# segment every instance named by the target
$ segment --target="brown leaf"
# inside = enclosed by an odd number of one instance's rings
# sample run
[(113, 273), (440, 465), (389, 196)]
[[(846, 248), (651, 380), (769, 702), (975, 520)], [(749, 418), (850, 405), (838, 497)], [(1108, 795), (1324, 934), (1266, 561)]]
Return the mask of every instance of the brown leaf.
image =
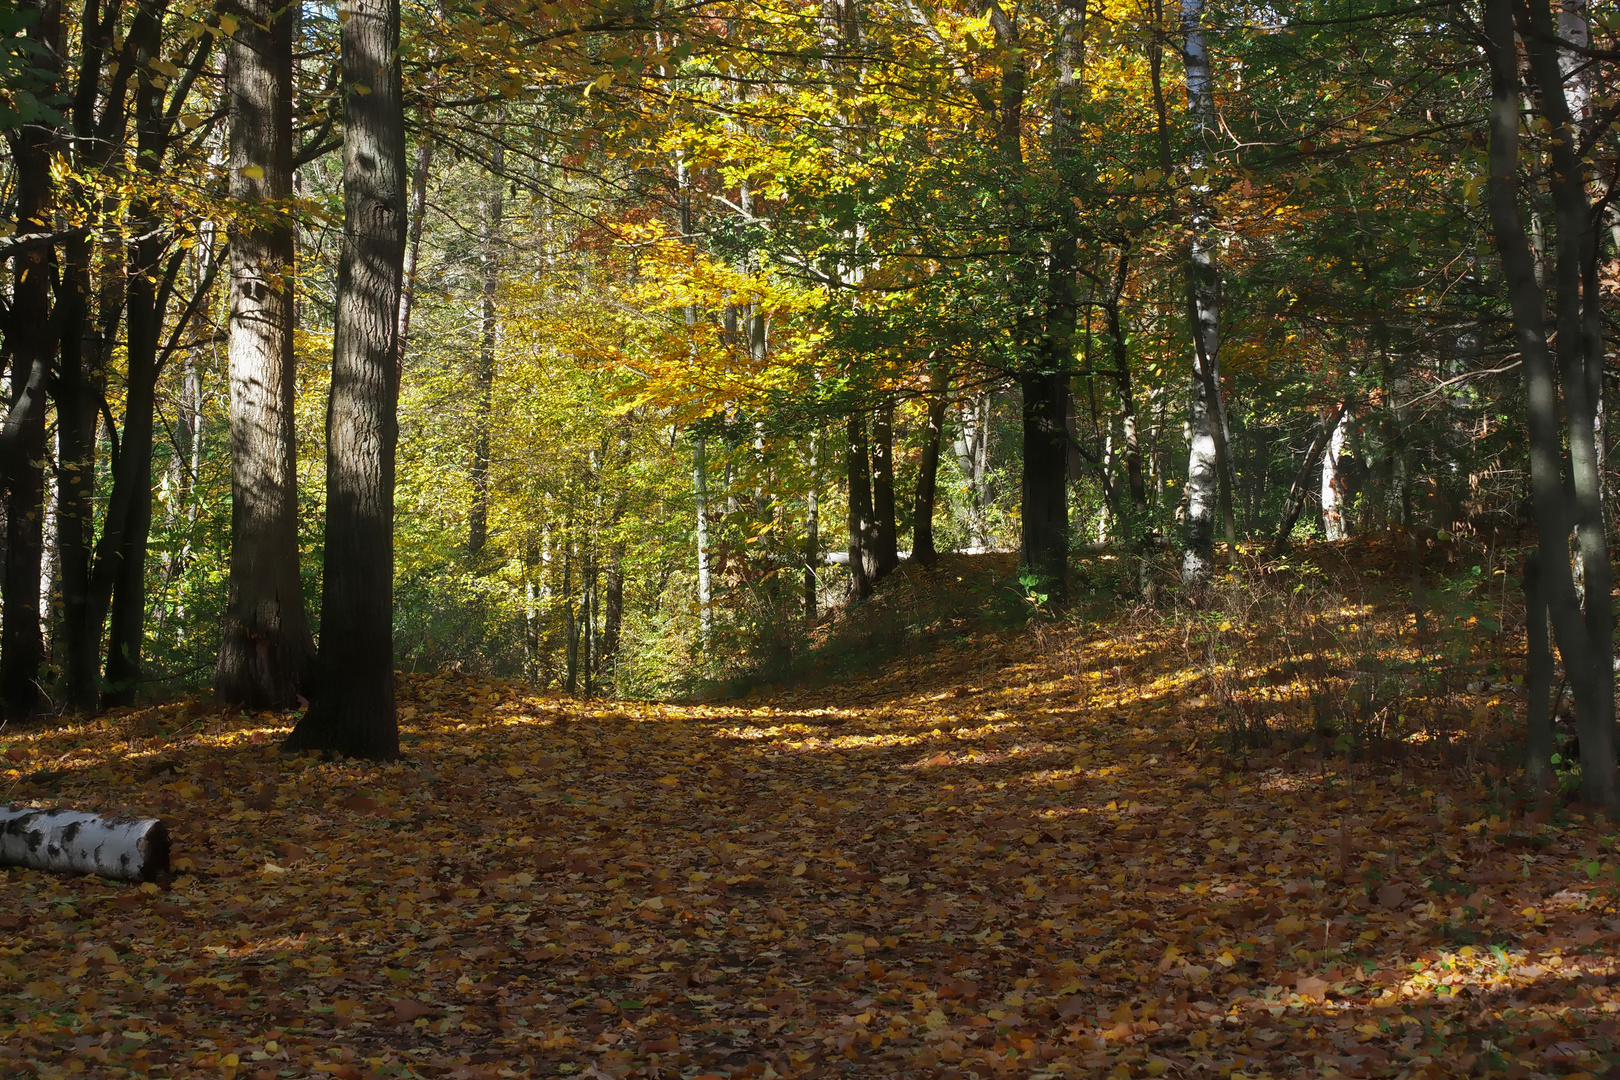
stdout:
[(1299, 978), (1295, 984), (1296, 992), (1302, 996), (1320, 1001), (1325, 1000), (1329, 984), (1326, 980), (1315, 976)]
[(1401, 885), (1394, 883), (1385, 883), (1377, 892), (1377, 900), (1380, 905), (1387, 908), (1394, 908), (1399, 906), (1406, 900), (1406, 891)]
[(409, 1023), (419, 1018), (428, 1017), (435, 1017), (442, 1014), (442, 1010), (429, 1006), (408, 998), (394, 999), (389, 1003), (393, 1008), (397, 1022)]

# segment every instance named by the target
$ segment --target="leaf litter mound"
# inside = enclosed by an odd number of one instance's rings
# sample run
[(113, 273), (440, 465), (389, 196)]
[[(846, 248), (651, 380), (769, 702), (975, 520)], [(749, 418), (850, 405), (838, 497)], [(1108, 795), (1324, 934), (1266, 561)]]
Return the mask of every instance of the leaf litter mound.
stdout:
[[(1607, 826), (1551, 806), (1520, 816), (1501, 801), (1501, 769), (1415, 744), (1391, 760), (1353, 763), (1321, 751), (1234, 753), (1178, 624), (1153, 618), (949, 641), (860, 685), (697, 705), (595, 703), (537, 697), (519, 684), (406, 676), (401, 709), (406, 761), (382, 765), (279, 755), (291, 717), (228, 715), (186, 702), (4, 736), (6, 800), (166, 816), (175, 831), (175, 877), (147, 887), (0, 869), (0, 1074), (18, 1077), (655, 1077), (1602, 1076), (1616, 1060), (1616, 884)], [(1501, 716), (1501, 691), (1485, 690), (1466, 717)], [(1237, 627), (1239, 654), (1264, 633)]]

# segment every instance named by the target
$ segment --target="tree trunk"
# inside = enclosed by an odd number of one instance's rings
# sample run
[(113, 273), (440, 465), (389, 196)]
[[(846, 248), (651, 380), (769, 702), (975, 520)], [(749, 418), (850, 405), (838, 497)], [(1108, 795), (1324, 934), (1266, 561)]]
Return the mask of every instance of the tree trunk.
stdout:
[(937, 499), (937, 476), (943, 438), (944, 421), (948, 405), (950, 369), (942, 362), (932, 371), (927, 402), (926, 427), (915, 494), (913, 517), (914, 535), (911, 557), (922, 566), (931, 567), (937, 564), (938, 555), (934, 541), (933, 520)]
[(92, 713), (97, 705), (101, 623), (92, 619), (92, 579), (95, 521), (93, 494), (96, 488), (98, 407), (104, 391), (108, 346), (123, 308), (122, 275), (109, 275), (101, 294), (101, 326), (90, 309), (92, 251), (88, 238), (68, 242), (66, 253), (61, 343), (56, 388), (59, 481), (57, 529), (62, 606), (62, 652), (65, 705), (71, 712)]
[[(1215, 241), (1209, 207), (1208, 142), (1214, 126), (1213, 83), (1203, 24), (1205, 0), (1183, 0), (1182, 27), (1186, 39), (1183, 53), (1189, 108), (1193, 123), (1191, 170), (1194, 178), (1190, 203), (1191, 238), (1187, 264), (1187, 303), (1194, 358), (1189, 407), (1190, 444), (1186, 504), (1186, 549), (1183, 562), (1183, 579), (1192, 583), (1207, 579), (1213, 568), (1215, 517), (1219, 507), (1223, 477), (1222, 422), (1218, 373), (1218, 276), (1214, 261)], [(1229, 539), (1235, 539), (1232, 523), (1227, 521)]]
[[(1571, 530), (1580, 525), (1579, 543), (1589, 595), (1608, 598), (1611, 587), (1593, 464), (1592, 419), (1586, 353), (1591, 341), (1583, 313), (1565, 310), (1581, 302), (1582, 269), (1565, 263), (1579, 257), (1583, 233), (1591, 235), (1567, 203), (1586, 200), (1554, 54), (1551, 78), (1545, 78), (1546, 57), (1536, 55), (1552, 46), (1534, 42), (1536, 27), (1522, 27), (1554, 134), (1552, 186), (1559, 203), (1559, 351), (1564, 362), (1567, 430), (1562, 430), (1551, 352), (1546, 335), (1546, 294), (1536, 275), (1536, 262), (1518, 205), (1518, 140), (1521, 96), (1511, 0), (1485, 0), (1484, 29), (1492, 83), (1489, 207), (1497, 247), (1502, 260), (1527, 387), (1531, 484), (1539, 550), (1544, 553), (1568, 551)], [(1581, 747), (1583, 800), (1613, 810), (1616, 806), (1611, 614), (1609, 603), (1592, 603), (1581, 613), (1569, 559), (1548, 556), (1538, 563), (1555, 637), (1575, 699)], [(1574, 499), (1563, 487), (1563, 440), (1568, 435)], [(1594, 292), (1587, 301), (1595, 307), (1599, 299)]]
[(1349, 409), (1341, 409), (1322, 457), (1320, 493), (1323, 520), (1324, 540), (1331, 542), (1341, 541), (1347, 536), (1343, 504), (1344, 482), (1339, 465), (1344, 450), (1350, 418)]
[(1123, 329), (1118, 298), (1123, 289), (1127, 267), (1126, 261), (1122, 257), (1113, 301), (1105, 306), (1105, 314), (1115, 361), (1115, 380), (1120, 399), (1124, 440), (1124, 453), (1129, 491), (1133, 505), (1139, 509), (1147, 507), (1147, 497), (1141, 452), (1139, 446), (1137, 413), (1129, 362), (1128, 350)]
[(162, 820), (109, 818), (70, 809), (0, 808), (0, 866), (20, 866), (67, 874), (92, 874), (130, 882), (155, 880), (169, 871), (170, 840), (167, 827)]
[(1277, 523), (1271, 548), (1273, 554), (1280, 554), (1287, 547), (1290, 534), (1304, 506), (1309, 476), (1314, 464), (1338, 428), (1340, 420), (1348, 408), (1350, 400), (1346, 399), (1325, 415), (1319, 423), (1315, 434), (1295, 475)]
[(713, 632), (712, 589), (709, 555), (708, 520), (708, 494), (705, 438), (700, 435), (693, 438), (693, 470), (696, 517), (696, 551), (700, 628), (705, 648)]
[(487, 198), (484, 212), (482, 307), (482, 325), (475, 381), (474, 414), (474, 448), (471, 475), (473, 494), (469, 517), (468, 553), (475, 558), (483, 549), (488, 538), (490, 448), (497, 327), (496, 293), (498, 289), (502, 235), (504, 150), (498, 130), (492, 158), (492, 186)]
[(292, 193), (292, 12), (270, 0), (235, 0), (240, 29), (230, 39), (227, 70), (230, 105), (230, 195), (237, 204), (258, 209), (274, 208), (282, 217), (235, 230), (231, 237), (231, 298), (229, 340), (232, 501), (229, 590), (214, 684), (218, 701), (255, 710), (292, 708), (307, 685), (311, 643), (304, 609), (298, 545), (294, 338), (295, 239), (289, 199)]
[(848, 415), (846, 430), (846, 470), (848, 485), (848, 561), (851, 578), (851, 599), (857, 602), (871, 596), (875, 579), (875, 535), (865, 412), (854, 407)]
[[(395, 360), (396, 380), (402, 381), (419, 266), (421, 243), (425, 225), (427, 188), (433, 160), (434, 142), (430, 124), (434, 114), (431, 102), (423, 111), (421, 122), (421, 137), (412, 176), (409, 207), (408, 239), (403, 262)], [(437, 85), (437, 70), (430, 75), (430, 84)]]
[(818, 616), (818, 581), (817, 572), (820, 561), (819, 538), (820, 515), (819, 492), (820, 467), (819, 456), (821, 439), (819, 433), (813, 433), (809, 441), (809, 485), (806, 497), (806, 539), (804, 560), (803, 591), (805, 619), (807, 624), (813, 626)]
[(1022, 561), (1036, 580), (1033, 589), (1058, 602), (1066, 598), (1068, 542), (1067, 497), (1067, 441), (1065, 425), (1069, 376), (1062, 371), (1049, 373), (1025, 373), (1020, 379), (1023, 396), (1023, 431), (1024, 453), (1021, 517), (1023, 526)]
[(1554, 665), (1549, 641), (1547, 597), (1543, 587), (1539, 553), (1534, 551), (1526, 560), (1523, 579), (1526, 608), (1527, 650), (1526, 688), (1527, 694), (1527, 715), (1525, 768), (1527, 785), (1534, 793), (1546, 792), (1552, 780), (1552, 758), (1554, 742), (1551, 694)]
[(871, 580), (877, 581), (893, 572), (899, 565), (893, 463), (893, 421), (895, 404), (892, 395), (885, 395), (873, 412), (871, 431), (872, 507), (873, 521), (874, 559)]
[[(44, 507), (45, 398), (57, 336), (53, 331), (52, 289), (55, 259), (50, 247), (18, 255), (13, 266), (13, 284), (5, 344), (12, 356), (9, 406), (0, 437), (4, 455), (5, 556), (0, 603), (0, 704), (8, 717), (26, 716), (35, 710), (41, 697), (37, 680), (44, 655), (39, 610)], [(51, 126), (37, 121), (17, 129), (12, 140), (17, 233), (22, 236), (51, 230), (54, 192), (49, 155), (57, 134)], [(58, 73), (61, 67), (61, 9), (57, 0), (32, 0), (21, 7), (36, 16), (26, 35), (39, 51), (30, 63), (45, 72)]]
[(398, 0), (350, 0), (350, 17), (341, 29), (344, 106), (344, 237), (338, 272), (332, 384), (327, 423), (326, 533), (318, 680), (312, 705), (287, 741), (289, 749), (323, 749), (371, 759), (398, 757), (392, 634), (393, 512), (397, 426), (396, 337), (406, 220), (404, 131), (398, 51), (400, 22)]
[(623, 621), (624, 589), (623, 561), (625, 553), (623, 542), (618, 542), (611, 549), (605, 575), (606, 593), (599, 666), (607, 680), (613, 680), (618, 663)]

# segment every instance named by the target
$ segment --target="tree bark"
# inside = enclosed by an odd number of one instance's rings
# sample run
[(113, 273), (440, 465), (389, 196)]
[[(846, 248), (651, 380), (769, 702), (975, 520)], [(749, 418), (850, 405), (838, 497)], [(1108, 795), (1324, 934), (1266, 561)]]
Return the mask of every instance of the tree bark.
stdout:
[(1322, 456), (1320, 494), (1323, 519), (1324, 540), (1331, 542), (1342, 541), (1346, 535), (1345, 509), (1343, 505), (1344, 483), (1339, 466), (1347, 435), (1350, 416), (1348, 409), (1341, 409)]
[(344, 234), (338, 274), (332, 385), (327, 422), (326, 530), (321, 632), (316, 696), (286, 743), (290, 749), (323, 749), (373, 759), (398, 757), (392, 634), (393, 512), (397, 426), (396, 336), (406, 221), (405, 145), (399, 58), (399, 0), (352, 0), (341, 33), (344, 106)]
[(1065, 599), (1068, 549), (1067, 488), (1067, 440), (1065, 421), (1070, 377), (1063, 371), (1047, 373), (1025, 373), (1020, 379), (1023, 396), (1023, 433), (1024, 453), (1021, 515), (1023, 526), (1022, 557), (1027, 570), (1037, 579), (1034, 588), (1056, 602)]
[(474, 558), (481, 553), (487, 541), (490, 500), (490, 449), (497, 328), (496, 296), (499, 282), (500, 250), (502, 239), (504, 149), (498, 131), (492, 158), (492, 186), (486, 200), (484, 215), (482, 305), (480, 345), (474, 383), (474, 444), (471, 477), (473, 493), (469, 517), (468, 553)]
[(813, 626), (818, 616), (818, 583), (817, 570), (820, 563), (820, 500), (819, 495), (821, 438), (819, 431), (811, 434), (809, 442), (809, 485), (806, 497), (806, 536), (803, 581), (803, 599), (806, 624)]
[[(1190, 163), (1193, 179), (1190, 207), (1191, 238), (1187, 263), (1187, 303), (1194, 358), (1189, 407), (1190, 444), (1186, 504), (1186, 549), (1183, 562), (1183, 579), (1192, 583), (1206, 579), (1213, 570), (1215, 518), (1220, 506), (1220, 490), (1223, 484), (1222, 419), (1218, 372), (1218, 274), (1214, 263), (1215, 241), (1209, 206), (1208, 141), (1214, 126), (1213, 82), (1203, 26), (1205, 0), (1182, 0), (1182, 27), (1185, 37), (1183, 55), (1189, 107), (1194, 129)], [(1235, 540), (1228, 499), (1227, 511), (1229, 540)]]
[(105, 818), (95, 814), (67, 809), (0, 808), (0, 865), (26, 867), (64, 874), (92, 874), (130, 882), (154, 880), (169, 870), (170, 842), (167, 826), (162, 820)]
[(696, 551), (700, 628), (705, 647), (713, 632), (712, 587), (709, 554), (708, 521), (708, 494), (705, 438), (700, 435), (693, 438), (693, 469), (696, 528)]
[[(26, 716), (36, 710), (41, 697), (37, 679), (44, 656), (39, 607), (44, 510), (45, 398), (57, 336), (52, 327), (55, 250), (47, 246), (17, 254), (13, 266), (13, 283), (6, 344), (12, 358), (9, 405), (0, 439), (4, 449), (5, 557), (0, 599), (0, 704), (8, 717)], [(55, 195), (49, 156), (57, 134), (52, 126), (36, 122), (19, 128), (12, 137), (17, 231), (22, 237), (52, 231), (51, 208)], [(61, 71), (61, 9), (57, 0), (32, 0), (21, 8), (36, 15), (26, 37), (41, 50), (32, 63), (53, 74)]]
[[(103, 707), (132, 704), (141, 679), (146, 609), (146, 553), (152, 516), (152, 461), (157, 379), (161, 373), (160, 346), (164, 316), (185, 253), (177, 251), (162, 262), (170, 238), (159, 228), (152, 207), (135, 203), (130, 212), (136, 237), (129, 245), (126, 328), (127, 381), (125, 419), (120, 444), (120, 467), (116, 470), (103, 533), (98, 545), (91, 613), (97, 632), (109, 610)], [(134, 98), (137, 161), (147, 172), (159, 172), (166, 149), (170, 124), (165, 115), (165, 88), (153, 80), (137, 80)], [(134, 44), (134, 63), (143, 71), (160, 58), (166, 2), (149, 0), (139, 5), (128, 36)]]
[(893, 459), (893, 422), (895, 403), (892, 395), (884, 395), (872, 415), (871, 440), (872, 501), (874, 554), (872, 577), (874, 582), (892, 573), (899, 566)]
[(229, 589), (214, 686), (218, 701), (255, 710), (292, 708), (307, 685), (312, 646), (304, 610), (298, 541), (294, 345), (295, 237), (289, 202), (292, 192), (292, 11), (269, 0), (235, 0), (239, 30), (231, 37), (226, 68), (230, 108), (230, 192), (232, 200), (259, 215), (256, 225), (235, 229), (230, 240), (231, 277), (229, 340), (232, 505)]
[(1554, 742), (1551, 694), (1554, 665), (1549, 641), (1547, 596), (1543, 586), (1539, 552), (1534, 552), (1526, 559), (1523, 580), (1526, 609), (1527, 648), (1526, 688), (1527, 694), (1527, 714), (1525, 771), (1528, 787), (1535, 792), (1545, 792), (1552, 780), (1552, 758)]
[[(1580, 554), (1586, 569), (1588, 595), (1608, 598), (1611, 586), (1595, 482), (1588, 372), (1581, 368), (1591, 341), (1582, 313), (1565, 310), (1581, 301), (1582, 268), (1563, 264), (1580, 254), (1582, 224), (1567, 206), (1576, 197), (1586, 202), (1554, 53), (1552, 78), (1541, 78), (1545, 57), (1538, 60), (1534, 26), (1523, 28), (1553, 132), (1553, 188), (1559, 203), (1559, 349), (1566, 366), (1563, 384), (1568, 425), (1561, 425), (1552, 354), (1546, 335), (1546, 294), (1536, 275), (1536, 260), (1518, 206), (1518, 145), (1521, 99), (1512, 0), (1484, 0), (1484, 32), (1492, 83), (1489, 206), (1496, 244), (1503, 266), (1526, 381), (1532, 493), (1539, 551), (1546, 553), (1567, 551), (1572, 528), (1580, 526)], [(1583, 799), (1612, 811), (1616, 805), (1611, 616), (1609, 603), (1590, 603), (1582, 616), (1569, 559), (1549, 556), (1538, 562), (1557, 645), (1575, 698), (1581, 748)], [(1573, 493), (1564, 487), (1563, 439), (1568, 435)]]
[(947, 365), (939, 363), (931, 374), (924, 438), (915, 495), (913, 516), (914, 536), (911, 557), (922, 566), (931, 567), (937, 564), (938, 556), (934, 540), (933, 519), (936, 506), (938, 469), (943, 439), (944, 421), (948, 405), (950, 371)]
[(851, 599), (859, 602), (872, 594), (876, 568), (872, 494), (870, 483), (870, 468), (865, 413), (858, 406), (849, 411), (846, 427), (846, 471), (848, 487), (848, 520), (849, 568), (851, 576)]

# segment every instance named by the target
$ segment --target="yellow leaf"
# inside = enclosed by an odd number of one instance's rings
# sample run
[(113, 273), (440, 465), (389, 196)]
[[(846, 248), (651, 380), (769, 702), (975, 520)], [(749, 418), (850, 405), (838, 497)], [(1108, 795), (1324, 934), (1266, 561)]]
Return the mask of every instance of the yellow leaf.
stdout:
[(239, 171), (244, 177), (254, 180), (263, 179), (265, 172), (261, 166), (255, 165), (243, 166)]
[(221, 14), (219, 17), (219, 28), (221, 32), (228, 36), (234, 34), (239, 26), (238, 20), (234, 17), (227, 14)]

